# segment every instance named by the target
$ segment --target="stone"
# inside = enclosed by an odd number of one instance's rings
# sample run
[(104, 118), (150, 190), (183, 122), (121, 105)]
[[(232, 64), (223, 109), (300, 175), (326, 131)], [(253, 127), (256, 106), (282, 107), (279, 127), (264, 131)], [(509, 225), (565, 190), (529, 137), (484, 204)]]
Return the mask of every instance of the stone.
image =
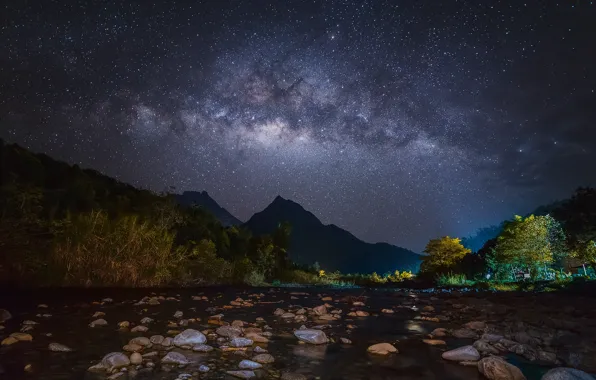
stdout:
[(8, 310), (4, 309), (0, 309), (0, 323), (3, 323), (11, 319), (12, 317), (11, 313)]
[(352, 312), (351, 312), (347, 314), (348, 316), (357, 317), (366, 317), (370, 315), (368, 312), (360, 310)]
[(143, 349), (143, 346), (139, 345), (140, 344), (128, 343), (130, 344), (124, 345), (122, 349), (127, 352), (135, 352), (139, 351)]
[(276, 316), (280, 316), (284, 314), (285, 312), (286, 311), (280, 308), (277, 308), (274, 312), (273, 314)]
[(281, 318), (286, 319), (291, 319), (296, 317), (297, 316), (293, 313), (287, 312), (283, 314), (282, 313)]
[(212, 351), (214, 349), (212, 346), (204, 344), (198, 344), (200, 345), (196, 345), (191, 349), (195, 352), (202, 352), (204, 353)]
[(478, 340), (473, 343), (473, 347), (477, 349), (480, 352), (486, 354), (490, 354), (497, 355), (501, 352), (499, 350), (491, 345), (487, 342), (482, 340)]
[(526, 380), (520, 369), (513, 365), (508, 363), (500, 357), (490, 356), (479, 361), (477, 365), (479, 370), (484, 376), (490, 380)]
[(15, 338), (10, 336), (4, 339), (3, 339), (0, 345), (4, 346), (11, 345), (18, 342), (19, 341)]
[(73, 351), (72, 349), (66, 346), (59, 343), (51, 343), (48, 345), (48, 349), (53, 352), (69, 352)]
[(153, 344), (159, 344), (161, 345), (164, 339), (165, 338), (161, 335), (155, 335), (150, 337), (150, 342)]
[(109, 372), (111, 372), (115, 369), (118, 369), (130, 365), (130, 361), (127, 355), (120, 352), (113, 352), (104, 356), (100, 364), (103, 368)]
[(430, 336), (435, 337), (444, 337), (447, 335), (446, 330), (445, 328), (435, 328), (430, 334)]
[(151, 344), (150, 339), (145, 337), (135, 337), (129, 341), (129, 344), (137, 344), (143, 346), (143, 347), (148, 346)]
[(474, 330), (463, 328), (465, 329), (458, 329), (453, 331), (452, 334), (454, 337), (459, 338), (472, 339), (476, 339), (478, 335)]
[(99, 311), (95, 312), (92, 316), (92, 318), (98, 318), (106, 315), (104, 314), (106, 313)]
[(340, 337), (340, 342), (343, 344), (352, 344), (352, 341), (349, 339), (344, 337)]
[(227, 374), (234, 377), (244, 379), (248, 379), (256, 377), (255, 373), (253, 371), (245, 370), (241, 370), (239, 371), (226, 371), (226, 375)]
[(314, 307), (313, 310), (314, 313), (319, 316), (326, 314), (327, 314), (327, 309), (325, 305), (319, 305), (321, 306)]
[(239, 348), (240, 347), (245, 347), (252, 346), (254, 342), (250, 339), (241, 337), (236, 337), (231, 339), (230, 344), (233, 347)]
[(486, 333), (482, 335), (481, 339), (485, 341), (487, 341), (493, 343), (499, 342), (500, 340), (504, 338), (502, 335)]
[(149, 324), (153, 322), (154, 321), (153, 319), (148, 317), (145, 317), (141, 319), (140, 323), (143, 324)]
[(97, 319), (89, 324), (90, 327), (103, 326), (107, 325), (108, 324), (106, 320), (104, 319)]
[(262, 368), (262, 364), (250, 360), (246, 360), (246, 359), (240, 362), (238, 366), (241, 369), (255, 369)]
[(269, 341), (269, 339), (256, 333), (249, 333), (245, 334), (245, 337), (257, 343), (268, 343)]
[(483, 331), (486, 327), (486, 323), (481, 321), (472, 321), (465, 324), (464, 327), (471, 330)]
[(256, 346), (253, 350), (253, 352), (258, 354), (261, 353), (268, 353), (266, 352), (268, 351), (263, 348), (259, 346)]
[(323, 331), (312, 329), (301, 329), (294, 331), (294, 335), (301, 341), (312, 344), (324, 344), (329, 341), (326, 335)]
[(273, 363), (275, 360), (273, 356), (269, 354), (265, 353), (261, 353), (263, 354), (259, 354), (253, 357), (252, 360), (258, 363), (265, 364)]
[(194, 346), (194, 345), (206, 343), (207, 339), (206, 339), (205, 335), (198, 331), (193, 329), (188, 329), (183, 331), (179, 334), (174, 337), (173, 344), (176, 346), (180, 346), (187, 345)]
[(176, 311), (173, 316), (175, 318), (182, 318), (183, 314), (183, 312), (181, 311)]
[(36, 325), (39, 323), (31, 320), (26, 320), (21, 323), (24, 325)]
[(549, 370), (546, 374), (544, 374), (541, 380), (596, 380), (592, 375), (577, 369), (560, 367)]
[(238, 336), (242, 335), (242, 331), (239, 327), (229, 326), (222, 326), (218, 328), (217, 327), (216, 332), (218, 335), (230, 338), (238, 337)]
[(558, 361), (555, 353), (539, 350), (538, 353), (538, 360), (545, 363), (552, 364), (557, 364)]
[(120, 378), (126, 375), (125, 374), (124, 372), (117, 372), (107, 377), (107, 380), (115, 380)]
[(393, 314), (394, 312), (394, 310), (390, 309), (383, 309), (382, 308), (381, 313), (389, 314)]
[(18, 340), (19, 341), (32, 341), (33, 339), (33, 337), (29, 334), (21, 332), (16, 332), (9, 335), (12, 337)]
[(208, 366), (204, 365), (200, 365), (198, 369), (198, 371), (202, 373), (206, 373), (209, 372), (210, 368)]
[(426, 344), (434, 346), (441, 345), (446, 345), (446, 343), (444, 340), (432, 339), (423, 339), (423, 342)]
[(135, 353), (132, 353), (129, 360), (130, 360), (131, 364), (136, 365), (142, 364), (143, 360), (143, 358), (141, 354), (137, 352), (133, 352)]
[(186, 365), (190, 363), (186, 356), (178, 352), (173, 351), (170, 351), (161, 359), (161, 363), (164, 364)]
[(367, 351), (370, 353), (375, 354), (382, 355), (386, 355), (390, 353), (398, 353), (398, 350), (392, 345), (388, 343), (379, 343), (368, 347)]
[(246, 323), (240, 320), (234, 320), (231, 324), (232, 327), (237, 327), (242, 328), (245, 324)]
[(473, 346), (470, 345), (466, 346), (460, 347), (453, 350), (447, 351), (442, 354), (442, 358), (446, 360), (459, 362), (464, 361), (476, 361), (480, 359), (480, 355), (478, 351)]
[(164, 347), (168, 347), (172, 345), (173, 343), (173, 339), (169, 337), (165, 337), (161, 344)]
[(119, 328), (128, 328), (130, 326), (130, 322), (128, 321), (123, 321), (118, 323)]
[(148, 331), (148, 329), (147, 327), (142, 325), (138, 325), (131, 329), (131, 332), (144, 332)]
[(434, 312), (435, 310), (435, 308), (433, 306), (429, 305), (422, 307), (422, 311), (427, 312)]

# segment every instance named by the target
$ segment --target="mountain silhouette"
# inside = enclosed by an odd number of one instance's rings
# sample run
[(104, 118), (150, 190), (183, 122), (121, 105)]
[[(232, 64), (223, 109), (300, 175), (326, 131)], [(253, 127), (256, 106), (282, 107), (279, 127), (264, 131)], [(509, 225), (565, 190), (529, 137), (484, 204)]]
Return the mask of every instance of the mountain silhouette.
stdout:
[(289, 251), (290, 258), (297, 263), (305, 265), (311, 265), (318, 261), (322, 269), (329, 271), (339, 270), (344, 273), (382, 273), (398, 270), (408, 270), (417, 271), (421, 260), (421, 256), (407, 249), (385, 243), (367, 243), (357, 238), (349, 232), (333, 224), (325, 225), (313, 214), (303, 208), (300, 204), (277, 196), (271, 204), (262, 211), (254, 215), (244, 226), (257, 235), (271, 233), (281, 222), (289, 222), (292, 228)]
[(241, 225), (242, 222), (221, 206), (212, 198), (209, 195), (206, 191), (199, 192), (195, 191), (186, 191), (175, 196), (178, 203), (184, 206), (188, 206), (189, 207), (194, 205), (202, 207), (213, 214), (224, 226), (232, 226)]

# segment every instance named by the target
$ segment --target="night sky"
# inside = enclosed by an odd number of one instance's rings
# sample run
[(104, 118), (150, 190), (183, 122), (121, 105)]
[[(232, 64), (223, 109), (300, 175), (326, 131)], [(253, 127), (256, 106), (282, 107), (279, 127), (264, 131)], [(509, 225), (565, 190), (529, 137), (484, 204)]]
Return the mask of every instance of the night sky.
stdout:
[(428, 239), (442, 235), (462, 236), (550, 201), (568, 197), (577, 186), (596, 184), (596, 5), (587, 0), (553, 1), (256, 1), (43, 1), (13, 1), (1, 9), (0, 52), (0, 137), (68, 162), (94, 168), (134, 185), (159, 191), (175, 185), (176, 191), (205, 190), (242, 221), (269, 204), (277, 194), (300, 203), (326, 223), (334, 223), (367, 241), (385, 241), (420, 251)]

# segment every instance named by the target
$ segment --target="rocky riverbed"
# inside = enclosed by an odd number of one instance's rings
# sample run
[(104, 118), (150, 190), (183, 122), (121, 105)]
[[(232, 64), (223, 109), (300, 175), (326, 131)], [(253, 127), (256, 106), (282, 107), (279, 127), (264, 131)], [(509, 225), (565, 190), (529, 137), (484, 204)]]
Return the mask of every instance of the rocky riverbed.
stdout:
[(474, 293), (396, 290), (272, 289), (225, 289), (134, 290), (66, 290), (15, 292), (1, 296), (0, 311), (0, 377), (15, 379), (181, 379), (255, 378), (292, 380), (307, 379), (543, 379), (547, 380), (594, 379), (587, 373), (596, 373), (596, 306), (593, 298), (561, 293)]

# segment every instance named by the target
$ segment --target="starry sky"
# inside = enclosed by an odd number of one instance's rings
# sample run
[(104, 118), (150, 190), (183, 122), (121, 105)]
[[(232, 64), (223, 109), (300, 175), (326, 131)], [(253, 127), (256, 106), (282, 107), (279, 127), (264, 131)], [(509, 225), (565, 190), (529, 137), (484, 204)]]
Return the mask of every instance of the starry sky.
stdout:
[(442, 235), (465, 236), (480, 228), (569, 195), (577, 186), (596, 184), (596, 5), (591, 1), (458, 0), (440, 1), (339, 0), (233, 1), (43, 1), (12, 1), (0, 11), (0, 138), (69, 162), (93, 168), (134, 185), (159, 191), (175, 185), (177, 191), (204, 190), (242, 221), (266, 207), (278, 194), (301, 204), (326, 223), (334, 223), (368, 242), (384, 241), (420, 251), (428, 239)]

